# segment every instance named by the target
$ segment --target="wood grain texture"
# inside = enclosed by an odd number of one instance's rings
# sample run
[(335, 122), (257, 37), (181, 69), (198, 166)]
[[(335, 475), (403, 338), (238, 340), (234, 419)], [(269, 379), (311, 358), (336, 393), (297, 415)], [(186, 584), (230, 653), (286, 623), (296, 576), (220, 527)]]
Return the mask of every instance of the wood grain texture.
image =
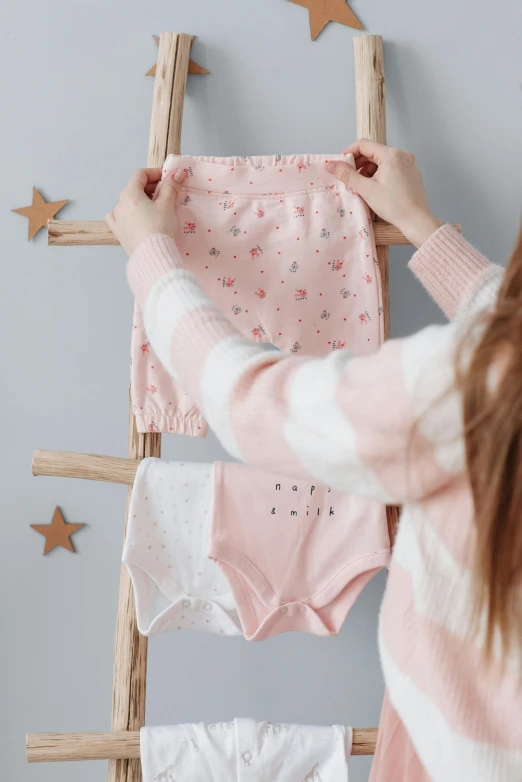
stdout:
[[(111, 731), (138, 731), (145, 723), (147, 652), (148, 639), (139, 634), (136, 623), (134, 598), (131, 580), (126, 567), (122, 565), (120, 571), (120, 580), (116, 622)], [(135, 419), (129, 397), (129, 433), (128, 452), (131, 459), (138, 461), (146, 455), (161, 456), (161, 437), (155, 434), (150, 436), (137, 434)], [(109, 782), (141, 782), (141, 764), (136, 759), (109, 759), (108, 776)], [(132, 488), (128, 488), (124, 530), (124, 541), (126, 536)]]
[[(119, 245), (118, 241), (104, 221), (80, 221), (50, 220), (48, 224), (49, 237), (48, 244), (54, 246), (84, 246)], [(410, 243), (402, 233), (394, 226), (385, 222), (379, 222), (374, 225), (375, 237), (377, 246), (387, 246), (410, 245)], [(452, 226), (460, 231), (461, 227), (458, 223)]]
[(386, 126), (385, 83), (383, 49), (383, 41), (381, 36), (373, 35), (362, 35), (354, 38), (356, 110), (357, 134), (358, 138), (365, 138), (385, 144), (387, 136)]
[[(384, 144), (387, 140), (386, 124), (385, 83), (383, 45), (382, 36), (366, 35), (354, 38), (355, 73), (357, 137), (364, 138)], [(389, 247), (385, 245), (377, 245), (377, 259), (380, 271), (382, 287), (382, 299), (385, 339), (390, 339), (390, 302), (389, 279)], [(388, 529), (392, 546), (396, 536), (400, 512), (397, 507), (387, 507)], [(377, 216), (373, 215), (375, 233), (382, 223)]]
[(193, 36), (173, 33), (161, 33), (160, 37), (158, 63), (155, 79), (149, 142), (148, 167), (161, 167), (167, 154), (179, 154), (184, 100), (190, 50)]
[[(166, 154), (180, 154), (181, 150), (181, 138), (183, 114), (188, 69), (190, 50), (192, 43), (192, 37), (187, 35), (179, 35), (174, 71), (173, 88), (171, 99), (171, 108), (168, 131)], [(164, 157), (159, 164), (157, 165), (162, 165)], [(149, 161), (149, 166), (154, 164)]]
[[(26, 758), (29, 763), (42, 762), (61, 762), (81, 760), (129, 760), (140, 759), (140, 748), (139, 731), (130, 732), (58, 733), (28, 734), (26, 738)], [(352, 755), (374, 755), (377, 737), (377, 729), (353, 729)]]
[(136, 459), (105, 456), (79, 453), (44, 450), (36, 450), (33, 455), (32, 466), (32, 476), (54, 476), (99, 481), (133, 486), (135, 475), (140, 462)]
[(158, 167), (162, 165), (166, 156), (166, 152), (170, 115), (172, 108), (172, 100), (177, 51), (179, 38), (179, 34), (161, 33), (160, 38), (158, 61), (155, 79), (149, 138), (148, 165), (152, 167)]
[(51, 246), (100, 246), (111, 245), (118, 246), (119, 242), (108, 227), (106, 221), (82, 221), (48, 220), (48, 244)]
[[(134, 598), (131, 581), (126, 567), (122, 566), (120, 573), (120, 581), (115, 640), (112, 715), (111, 727), (112, 731), (136, 731), (145, 724), (147, 648), (147, 639), (139, 634), (136, 623)], [(161, 32), (159, 45), (158, 66), (155, 78), (147, 166), (160, 167), (168, 154), (179, 154), (184, 100), (192, 35)], [(140, 460), (146, 457), (161, 457), (161, 435), (157, 433), (138, 434), (131, 404), (130, 405), (128, 454), (131, 459)], [(116, 759), (109, 761), (108, 782), (141, 782), (141, 765), (137, 759)], [(128, 492), (124, 534), (126, 534), (131, 494), (131, 488)]]
[(51, 762), (62, 762), (82, 760), (123, 760), (140, 759), (140, 736), (139, 731), (115, 731), (111, 732), (26, 734), (26, 758), (28, 763)]
[[(354, 38), (356, 107), (357, 133), (357, 138), (366, 138), (386, 145), (386, 126), (385, 85), (382, 36), (365, 35)], [(378, 258), (382, 281), (382, 293), (384, 312), (384, 329), (385, 339), (390, 338), (390, 323), (389, 280), (388, 273), (389, 255), (388, 248), (380, 246), (378, 250)], [(380, 222), (379, 218), (373, 215), (376, 231)]]

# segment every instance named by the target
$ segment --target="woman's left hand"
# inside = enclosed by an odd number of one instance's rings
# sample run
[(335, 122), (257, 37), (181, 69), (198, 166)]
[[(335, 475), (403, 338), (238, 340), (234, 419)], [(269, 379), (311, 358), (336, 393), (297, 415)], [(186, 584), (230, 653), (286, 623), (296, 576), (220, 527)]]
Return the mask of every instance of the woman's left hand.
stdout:
[(164, 234), (175, 240), (178, 226), (177, 215), (178, 199), (185, 176), (184, 170), (173, 171), (161, 182), (162, 169), (140, 169), (135, 171), (126, 187), (122, 192), (118, 203), (114, 210), (105, 217), (107, 224), (129, 256), (134, 252), (142, 241), (153, 234)]

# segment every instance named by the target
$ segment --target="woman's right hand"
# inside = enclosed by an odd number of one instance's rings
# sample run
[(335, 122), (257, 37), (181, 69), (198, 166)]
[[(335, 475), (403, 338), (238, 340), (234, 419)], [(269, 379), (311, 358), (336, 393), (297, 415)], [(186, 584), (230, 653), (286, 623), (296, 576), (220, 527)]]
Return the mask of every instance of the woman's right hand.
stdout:
[(356, 170), (347, 164), (338, 161), (327, 163), (327, 169), (366, 201), (371, 209), (381, 218), (399, 228), (409, 241), (418, 248), (443, 224), (431, 212), (421, 174), (416, 165), (415, 157), (410, 153), (365, 139), (361, 139), (344, 150), (344, 154), (352, 153), (354, 155)]

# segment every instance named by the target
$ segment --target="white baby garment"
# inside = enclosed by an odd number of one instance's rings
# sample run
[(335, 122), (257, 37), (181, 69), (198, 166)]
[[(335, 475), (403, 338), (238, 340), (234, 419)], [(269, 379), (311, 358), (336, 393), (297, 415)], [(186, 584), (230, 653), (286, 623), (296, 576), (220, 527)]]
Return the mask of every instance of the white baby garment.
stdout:
[(142, 728), (140, 735), (143, 782), (257, 782), (348, 782), (348, 760), (351, 754), (352, 730), (341, 725), (328, 728), (256, 722), (250, 719), (236, 719), (232, 722), (223, 722), (207, 725), (199, 724), (164, 727)]
[(149, 457), (141, 462), (136, 475), (131, 500), (126, 541), (123, 556), (133, 582), (138, 628), (141, 633), (148, 636), (172, 630), (197, 630), (226, 635), (243, 635), (233, 598), (226, 580), (217, 565), (207, 557), (212, 511), (213, 468), (211, 464), (171, 462)]

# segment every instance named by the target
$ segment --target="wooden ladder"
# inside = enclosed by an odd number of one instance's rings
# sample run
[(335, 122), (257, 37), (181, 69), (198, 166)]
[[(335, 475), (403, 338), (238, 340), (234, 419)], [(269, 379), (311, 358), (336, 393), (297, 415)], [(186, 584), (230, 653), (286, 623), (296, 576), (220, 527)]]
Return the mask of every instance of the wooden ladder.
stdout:
[[(121, 567), (116, 629), (111, 732), (101, 733), (62, 733), (28, 734), (26, 748), (28, 762), (86, 760), (109, 759), (109, 782), (141, 782), (139, 730), (145, 724), (147, 639), (137, 631), (132, 585), (126, 567)], [(148, 157), (148, 167), (161, 167), (167, 154), (179, 154), (184, 100), (192, 35), (163, 32), (160, 37), (158, 61), (154, 87)], [(131, 404), (129, 426), (128, 459), (48, 451), (36, 451), (33, 460), (33, 475), (61, 476), (128, 484), (126, 528), (131, 489), (139, 461), (146, 457), (161, 457), (161, 433), (138, 434)], [(362, 34), (354, 39), (357, 135), (386, 144), (385, 86), (382, 37)], [(119, 244), (104, 222), (50, 220), (49, 225), (49, 244), (54, 246), (111, 245)], [(390, 245), (410, 244), (397, 228), (375, 219), (377, 255), (381, 273), (385, 339), (390, 337), (390, 329), (388, 256)], [(354, 729), (353, 755), (372, 755), (375, 750), (377, 729)], [(397, 509), (388, 508), (389, 535), (393, 539), (398, 519)]]

